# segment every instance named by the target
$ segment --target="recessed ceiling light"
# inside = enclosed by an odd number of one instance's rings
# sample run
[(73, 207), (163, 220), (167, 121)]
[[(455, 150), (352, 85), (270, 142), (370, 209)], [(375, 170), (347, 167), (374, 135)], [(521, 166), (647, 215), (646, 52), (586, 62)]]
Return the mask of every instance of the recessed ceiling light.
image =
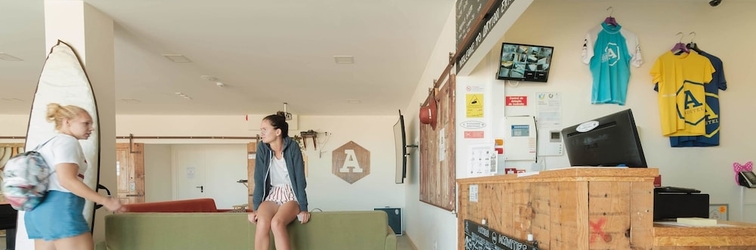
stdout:
[(190, 99), (190, 100), (193, 98), (181, 92), (175, 92), (175, 94), (186, 99)]
[(354, 62), (354, 57), (352, 56), (334, 56), (335, 62), (338, 64), (353, 64)]
[(164, 54), (161, 56), (163, 56), (175, 63), (190, 63), (191, 61), (183, 55), (181, 54)]
[(360, 104), (361, 102), (361, 100), (351, 99), (352, 100), (347, 100), (348, 103), (353, 104)]
[(210, 75), (201, 75), (203, 76), (199, 76), (204, 80), (215, 82), (218, 81), (218, 78)]
[(19, 58), (6, 53), (0, 52), (0, 60), (9, 61), (23, 61), (23, 60)]

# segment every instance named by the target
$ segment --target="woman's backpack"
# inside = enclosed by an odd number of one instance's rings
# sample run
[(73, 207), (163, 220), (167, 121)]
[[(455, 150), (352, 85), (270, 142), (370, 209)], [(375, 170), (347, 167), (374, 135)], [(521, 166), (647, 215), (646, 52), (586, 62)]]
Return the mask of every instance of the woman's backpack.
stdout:
[(47, 192), (49, 183), (48, 179), (52, 172), (42, 156), (38, 151), (46, 144), (51, 141), (54, 137), (36, 147), (31, 151), (24, 152), (10, 158), (7, 162), (3, 170), (2, 193), (13, 208), (20, 211), (30, 211), (43, 201)]

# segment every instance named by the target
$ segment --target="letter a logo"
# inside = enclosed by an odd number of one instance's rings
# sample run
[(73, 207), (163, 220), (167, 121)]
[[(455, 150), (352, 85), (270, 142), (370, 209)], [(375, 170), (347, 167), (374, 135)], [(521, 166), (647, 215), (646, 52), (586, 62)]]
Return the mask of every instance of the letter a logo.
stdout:
[(685, 110), (690, 109), (691, 107), (689, 104), (692, 104), (692, 107), (697, 107), (701, 106), (703, 104), (697, 100), (693, 95), (691, 91), (687, 90), (685, 92)]
[(353, 172), (356, 173), (363, 173), (362, 168), (360, 168), (359, 163), (355, 154), (354, 150), (350, 149), (346, 149), (348, 150), (344, 150), (345, 156), (346, 154), (346, 159), (341, 169), (340, 168), (340, 172), (345, 173)]
[(370, 174), (370, 152), (355, 142), (351, 141), (332, 151), (332, 173), (349, 183), (352, 184), (362, 178)]

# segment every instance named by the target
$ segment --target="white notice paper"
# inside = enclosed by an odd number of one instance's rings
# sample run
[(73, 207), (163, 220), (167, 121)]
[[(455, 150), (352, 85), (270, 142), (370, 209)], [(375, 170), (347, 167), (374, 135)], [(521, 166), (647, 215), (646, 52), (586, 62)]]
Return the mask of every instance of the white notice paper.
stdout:
[(467, 171), (468, 177), (485, 176), (489, 176), (494, 175), (497, 171), (497, 162), (498, 158), (493, 143), (491, 145), (487, 144), (471, 145), (469, 151), (468, 167)]
[(469, 201), (472, 202), (478, 202), (478, 185), (470, 185), (469, 188)]
[(537, 117), (538, 127), (561, 127), (561, 97), (559, 92), (536, 92), (537, 110)]

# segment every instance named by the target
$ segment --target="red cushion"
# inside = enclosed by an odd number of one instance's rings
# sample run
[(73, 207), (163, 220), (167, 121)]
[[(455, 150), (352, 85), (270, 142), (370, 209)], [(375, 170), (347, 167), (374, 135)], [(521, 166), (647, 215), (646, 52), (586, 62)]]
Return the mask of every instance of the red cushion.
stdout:
[(178, 200), (170, 201), (154, 202), (131, 204), (127, 204), (123, 205), (127, 212), (218, 212), (215, 202), (212, 198), (201, 198), (197, 199)]

